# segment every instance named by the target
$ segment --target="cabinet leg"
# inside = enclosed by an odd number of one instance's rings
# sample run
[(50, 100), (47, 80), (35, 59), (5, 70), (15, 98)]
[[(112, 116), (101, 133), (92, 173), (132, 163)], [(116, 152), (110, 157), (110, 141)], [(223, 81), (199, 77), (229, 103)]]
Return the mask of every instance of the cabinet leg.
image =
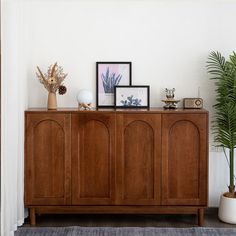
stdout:
[(35, 226), (36, 224), (36, 217), (35, 208), (30, 208), (30, 224), (31, 226)]
[(198, 226), (200, 226), (200, 227), (204, 225), (204, 209), (202, 208), (200, 209), (198, 209)]

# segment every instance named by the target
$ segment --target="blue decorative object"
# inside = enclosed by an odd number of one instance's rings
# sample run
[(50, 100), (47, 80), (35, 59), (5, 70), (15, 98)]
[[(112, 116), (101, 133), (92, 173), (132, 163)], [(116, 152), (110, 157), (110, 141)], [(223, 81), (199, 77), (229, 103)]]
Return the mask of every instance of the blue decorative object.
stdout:
[[(126, 98), (128, 99), (125, 100), (121, 100), (120, 103), (124, 105), (122, 106), (141, 106), (141, 104), (142, 100), (137, 98), (133, 98), (135, 97), (132, 95)], [(123, 94), (122, 97), (124, 96)]]

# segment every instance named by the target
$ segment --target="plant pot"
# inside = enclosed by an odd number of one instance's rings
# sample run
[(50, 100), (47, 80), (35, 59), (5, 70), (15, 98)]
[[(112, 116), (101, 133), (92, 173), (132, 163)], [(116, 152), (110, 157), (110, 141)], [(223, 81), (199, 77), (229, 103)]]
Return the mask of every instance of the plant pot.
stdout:
[(57, 109), (57, 102), (56, 93), (50, 92), (49, 91), (48, 98), (48, 106), (47, 106), (49, 110), (53, 110)]
[(232, 198), (226, 197), (223, 195), (221, 195), (219, 210), (218, 215), (219, 219), (224, 222), (232, 224), (236, 224), (236, 198)]

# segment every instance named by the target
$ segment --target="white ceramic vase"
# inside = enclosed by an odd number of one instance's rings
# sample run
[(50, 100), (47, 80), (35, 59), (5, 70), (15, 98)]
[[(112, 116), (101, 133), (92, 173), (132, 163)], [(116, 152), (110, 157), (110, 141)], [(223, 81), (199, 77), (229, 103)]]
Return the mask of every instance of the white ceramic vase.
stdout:
[(219, 210), (218, 215), (219, 219), (224, 222), (232, 224), (236, 224), (236, 198), (232, 198), (226, 197), (223, 195), (221, 195)]

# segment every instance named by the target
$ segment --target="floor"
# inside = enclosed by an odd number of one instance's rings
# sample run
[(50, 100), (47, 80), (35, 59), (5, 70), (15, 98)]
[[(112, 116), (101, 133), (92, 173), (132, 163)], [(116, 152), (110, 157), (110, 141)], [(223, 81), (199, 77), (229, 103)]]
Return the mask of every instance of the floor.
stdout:
[[(41, 215), (36, 218), (37, 226), (45, 227), (54, 226), (75, 226), (98, 227), (160, 227), (190, 227), (197, 226), (197, 220), (195, 215)], [(217, 215), (217, 208), (211, 208), (206, 211), (205, 218), (205, 227), (222, 227), (226, 228), (231, 227), (236, 227), (236, 225), (225, 224), (225, 223), (219, 221)], [(28, 218), (23, 226), (29, 226), (29, 221)]]

